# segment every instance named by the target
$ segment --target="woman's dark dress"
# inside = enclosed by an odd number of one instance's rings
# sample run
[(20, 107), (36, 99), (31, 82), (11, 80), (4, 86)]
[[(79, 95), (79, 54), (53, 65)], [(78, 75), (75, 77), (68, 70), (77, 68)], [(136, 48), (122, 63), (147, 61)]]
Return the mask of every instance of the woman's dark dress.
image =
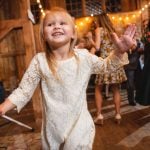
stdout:
[(146, 42), (148, 43), (145, 43), (144, 52), (144, 67), (142, 73), (142, 79), (139, 79), (141, 82), (140, 86), (139, 91), (136, 96), (136, 99), (137, 103), (141, 104), (142, 105), (150, 105), (150, 42)]

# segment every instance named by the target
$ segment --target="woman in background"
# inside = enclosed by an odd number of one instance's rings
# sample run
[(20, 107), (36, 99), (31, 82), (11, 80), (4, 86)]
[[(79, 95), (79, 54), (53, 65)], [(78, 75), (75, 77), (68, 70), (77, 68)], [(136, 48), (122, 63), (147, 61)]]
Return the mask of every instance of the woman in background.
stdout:
[[(115, 106), (115, 121), (116, 119), (117, 123), (120, 123), (121, 119), (120, 108), (120, 104), (121, 98), (119, 88), (121, 83), (127, 80), (123, 66), (116, 71), (112, 73), (100, 74), (96, 75), (95, 85), (96, 83), (95, 90), (95, 95), (97, 111), (97, 116), (94, 121), (96, 125), (97, 124), (103, 124), (103, 120), (104, 118), (101, 112), (102, 110), (102, 103), (103, 99), (102, 94), (102, 90), (104, 85), (110, 85), (113, 93), (113, 98)], [(111, 33), (116, 32), (114, 28), (112, 23), (106, 13), (103, 13), (98, 16), (98, 25), (95, 21), (95, 38), (93, 44), (95, 48), (95, 52), (93, 52), (93, 48), (91, 53), (96, 53), (99, 57), (106, 58), (112, 51), (116, 49), (116, 48), (111, 39)]]

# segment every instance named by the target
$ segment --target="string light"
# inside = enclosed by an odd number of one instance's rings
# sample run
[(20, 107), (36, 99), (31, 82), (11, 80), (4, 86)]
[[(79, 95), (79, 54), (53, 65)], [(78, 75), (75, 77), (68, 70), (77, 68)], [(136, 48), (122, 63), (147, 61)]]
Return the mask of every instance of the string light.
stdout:
[(113, 15), (112, 17), (113, 21), (115, 18)]
[(131, 16), (134, 18), (137, 16), (135, 14)]
[(80, 22), (80, 26), (83, 26), (84, 25), (83, 22)]
[(144, 11), (150, 6), (150, 2), (146, 4), (145, 3), (144, 7), (141, 8), (141, 10), (139, 10), (140, 15), (143, 11)]
[(129, 17), (127, 15), (126, 20), (129, 20)]
[(148, 5), (145, 5), (145, 8), (148, 8)]
[(140, 10), (144, 11), (146, 9), (143, 8)]
[[(143, 6), (140, 10), (129, 12), (124, 12), (117, 14), (107, 14), (115, 26), (116, 25), (118, 27), (126, 26), (126, 25), (130, 23), (134, 23), (137, 24), (141, 22), (139, 21), (141, 18), (142, 13), (144, 13), (150, 6), (150, 2), (149, 2)], [(79, 19), (74, 20), (76, 21), (76, 28), (80, 34), (80, 32), (85, 32), (86, 30), (85, 25), (86, 25), (88, 29), (88, 27), (93, 20), (94, 18), (94, 14), (92, 14), (88, 17), (84, 17)]]
[(88, 23), (89, 19), (88, 16), (87, 18), (86, 16), (85, 21), (87, 21)]
[(40, 4), (39, 3), (39, 8), (42, 9), (42, 5)]
[(40, 3), (40, 0), (37, 0), (37, 3)]
[(38, 3), (38, 8), (39, 6), (40, 11), (44, 17), (45, 15), (45, 13), (42, 5), (40, 1), (40, 0), (35, 1)]
[(120, 22), (122, 19), (122, 17), (119, 17)]

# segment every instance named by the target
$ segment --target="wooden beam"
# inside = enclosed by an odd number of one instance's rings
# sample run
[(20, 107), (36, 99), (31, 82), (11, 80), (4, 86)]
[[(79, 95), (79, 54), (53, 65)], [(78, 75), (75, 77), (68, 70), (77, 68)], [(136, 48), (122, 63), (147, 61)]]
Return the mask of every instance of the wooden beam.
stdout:
[(102, 5), (102, 9), (105, 13), (106, 9), (106, 4), (105, 0), (100, 0), (100, 1)]
[(20, 50), (16, 51), (15, 49), (15, 51), (7, 53), (0, 53), (0, 57), (2, 58), (7, 57), (13, 57), (21, 55), (25, 55), (25, 51), (24, 50)]
[(125, 0), (121, 1), (121, 4), (122, 12), (126, 12), (130, 11), (130, 1), (128, 0)]
[(57, 6), (58, 7), (66, 8), (66, 1), (64, 0), (59, 1), (61, 0), (48, 0), (48, 1), (50, 8)]
[(138, 9), (142, 8), (141, 7), (141, 0), (136, 0), (137, 8)]
[(86, 4), (85, 0), (82, 0), (82, 16), (86, 16)]
[(13, 20), (8, 20), (0, 21), (0, 41), (12, 30), (15, 28), (21, 28), (25, 21), (26, 20), (20, 19), (11, 19)]

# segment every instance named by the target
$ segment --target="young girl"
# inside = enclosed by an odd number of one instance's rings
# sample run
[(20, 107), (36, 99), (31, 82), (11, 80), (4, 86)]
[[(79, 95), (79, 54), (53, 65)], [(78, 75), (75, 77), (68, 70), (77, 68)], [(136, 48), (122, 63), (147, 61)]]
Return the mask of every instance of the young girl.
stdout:
[(93, 121), (87, 107), (86, 94), (86, 90), (89, 79), (92, 73), (102, 73), (108, 71), (115, 71), (115, 67), (116, 69), (129, 61), (123, 57), (123, 53), (133, 45), (134, 43), (132, 39), (134, 35), (135, 31), (135, 26), (130, 26), (120, 40), (115, 33), (114, 36), (114, 41), (118, 47), (118, 51), (113, 52), (109, 57), (104, 60), (100, 59), (96, 56), (91, 54), (86, 50), (73, 50), (75, 40), (76, 36), (75, 26), (71, 16), (64, 10), (60, 8), (53, 8), (51, 11), (47, 12), (41, 23), (41, 37), (43, 41), (44, 47), (45, 52), (38, 53), (32, 60), (18, 88), (6, 99), (4, 103), (0, 105), (0, 115), (5, 114), (9, 110), (17, 107), (18, 112), (24, 107), (31, 98), (33, 93), (35, 89), (41, 80), (42, 93), (43, 95), (43, 110), (42, 139), (42, 146), (44, 150), (59, 150), (60, 147), (66, 150), (73, 150), (78, 149), (91, 150), (95, 132)]

